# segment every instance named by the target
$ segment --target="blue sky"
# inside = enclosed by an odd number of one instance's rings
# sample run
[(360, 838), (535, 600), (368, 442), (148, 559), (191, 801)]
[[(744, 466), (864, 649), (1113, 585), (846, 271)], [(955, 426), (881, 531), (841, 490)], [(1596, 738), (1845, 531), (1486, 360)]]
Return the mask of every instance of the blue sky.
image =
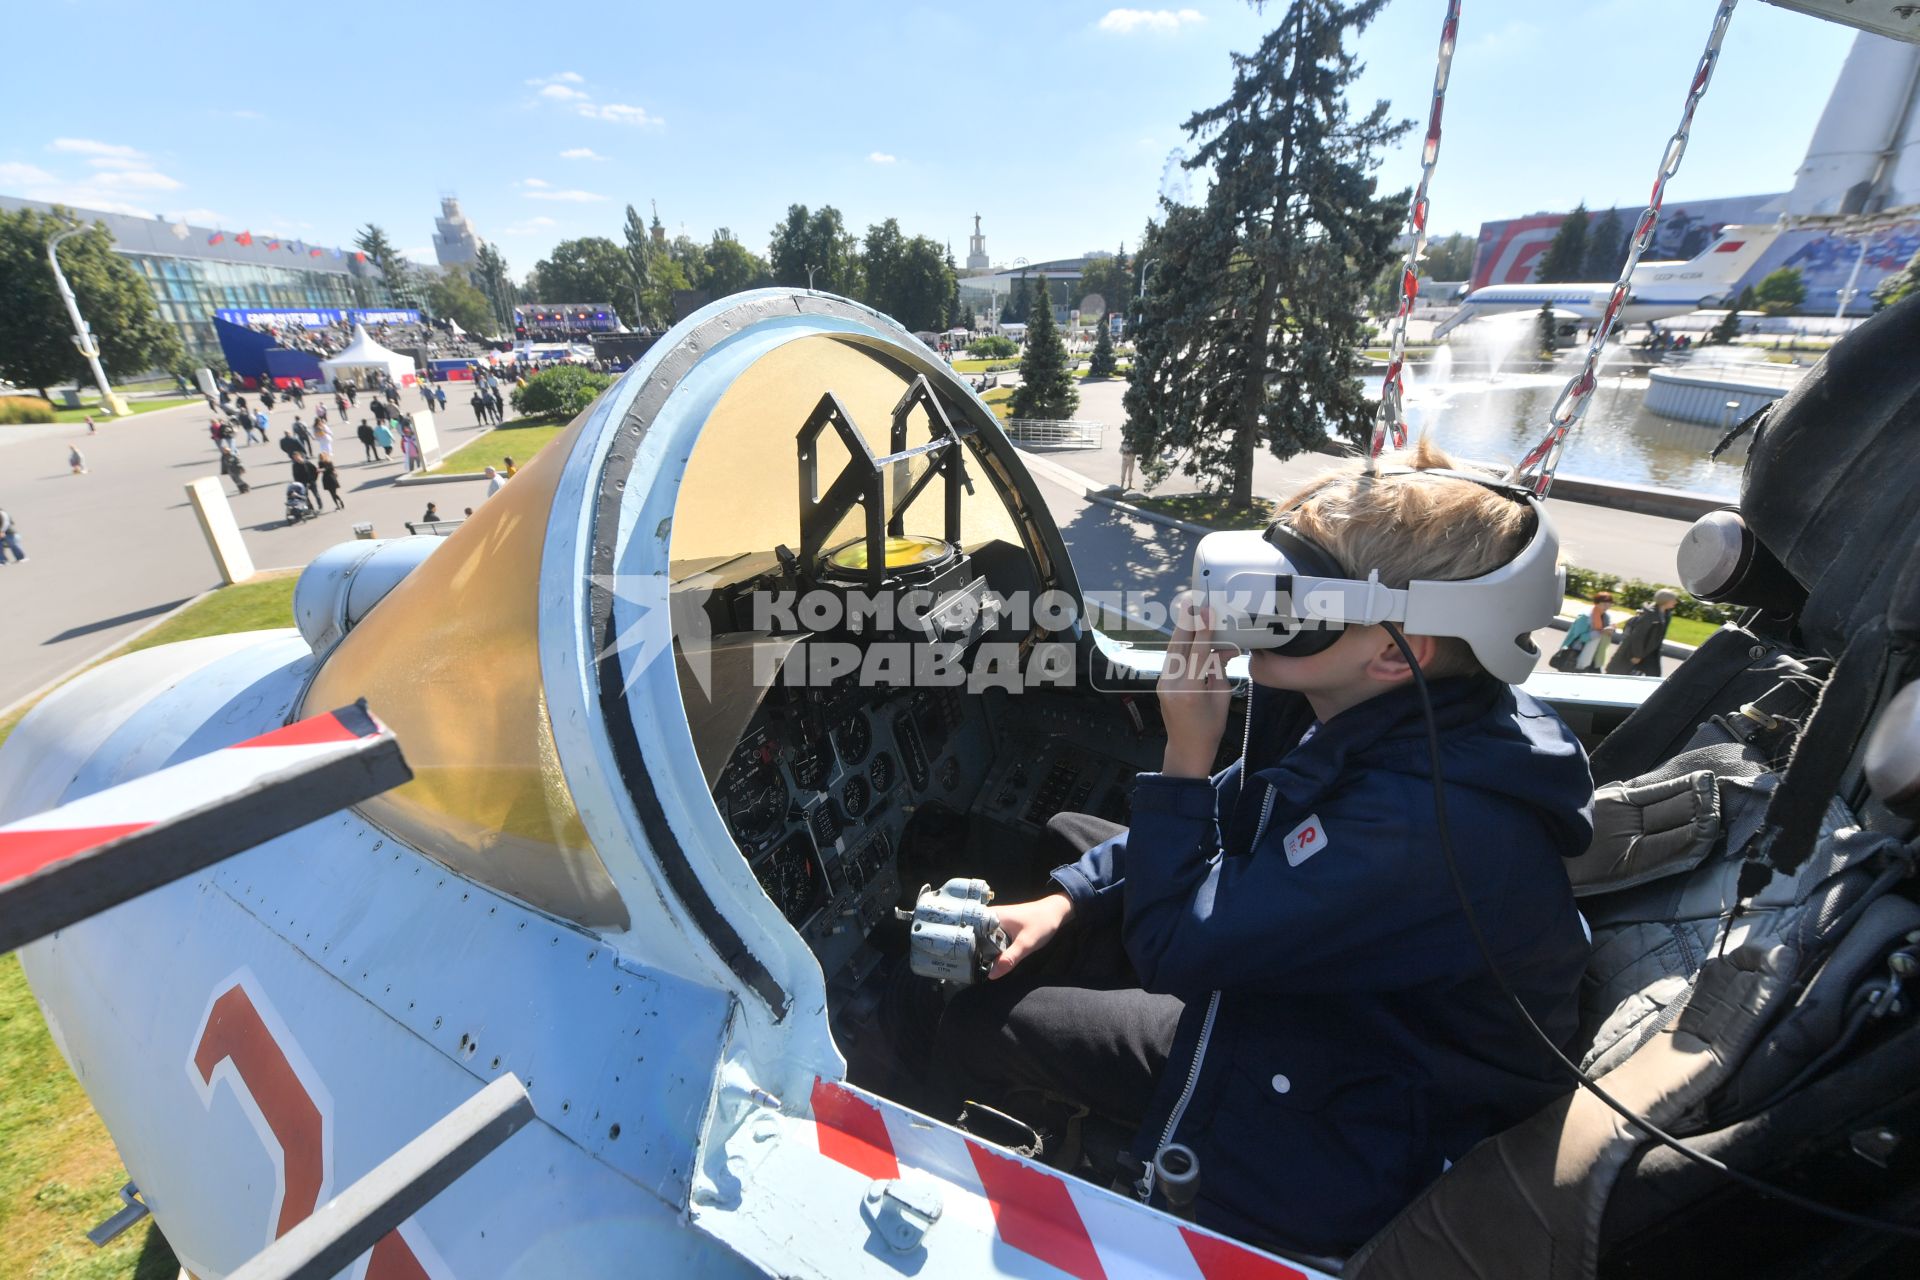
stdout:
[[(71, 0), (20, 7), (8, 20), (12, 46), (46, 55), (14, 59), (0, 142), (0, 193), (148, 213), (338, 245), (369, 219), (425, 261), (439, 194), (450, 190), (521, 275), (560, 238), (618, 232), (624, 203), (656, 201), (666, 226), (703, 239), (722, 225), (758, 251), (789, 203), (836, 204), (856, 230), (888, 216), (965, 254), (972, 213), (981, 213), (993, 261), (1042, 260), (1136, 240), (1188, 113), (1219, 101), (1230, 83), (1229, 50), (1250, 50), (1284, 9), (1208, 0), (1155, 9), (1060, 1), (953, 5), (850, 3), (452, 5), (344, 0), (319, 7), (174, 5)], [(1435, 227), (1473, 231), (1483, 219), (1644, 198), (1715, 7), (1704, 0), (1466, 0), (1434, 200)], [(1671, 196), (1692, 199), (1787, 189), (1854, 33), (1749, 0), (1735, 15), (1724, 59)], [(1442, 3), (1395, 0), (1360, 43), (1369, 68), (1359, 94), (1424, 118)], [(1381, 181), (1396, 189), (1415, 178), (1412, 146), (1387, 156)]]

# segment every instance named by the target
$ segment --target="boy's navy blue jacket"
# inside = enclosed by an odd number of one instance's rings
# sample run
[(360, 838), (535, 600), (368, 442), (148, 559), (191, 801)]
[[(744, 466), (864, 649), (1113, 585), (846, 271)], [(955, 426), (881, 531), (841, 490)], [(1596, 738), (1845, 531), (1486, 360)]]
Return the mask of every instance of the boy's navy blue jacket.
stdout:
[[(1135, 784), (1131, 830), (1053, 873), (1081, 919), (1123, 918), (1124, 943), (1145, 989), (1182, 996), (1187, 1008), (1134, 1153), (1146, 1160), (1171, 1137), (1200, 1156), (1199, 1221), (1240, 1237), (1329, 1254), (1353, 1251), (1473, 1144), (1535, 1112), (1569, 1085), (1493, 983), (1465, 923), (1438, 841), (1425, 722), (1411, 685), (1376, 697), (1333, 717), (1300, 743), (1313, 715), (1301, 696), (1254, 686), (1247, 754), (1210, 781), (1143, 773)], [(1552, 710), (1489, 676), (1432, 681), (1452, 844), (1478, 919), (1504, 974), (1540, 1025), (1564, 1045), (1576, 1025), (1576, 996), (1588, 949), (1561, 858), (1583, 853), (1591, 838), (1592, 781), (1582, 747)]]

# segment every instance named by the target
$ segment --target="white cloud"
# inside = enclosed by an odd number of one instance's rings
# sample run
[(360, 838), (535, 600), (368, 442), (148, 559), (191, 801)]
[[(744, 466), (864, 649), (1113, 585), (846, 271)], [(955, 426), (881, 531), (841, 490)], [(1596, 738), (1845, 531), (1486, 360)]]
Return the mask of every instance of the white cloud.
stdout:
[(530, 86), (537, 86), (561, 83), (570, 84), (579, 84), (584, 83), (584, 77), (578, 73), (570, 71), (565, 71), (548, 76), (529, 79), (523, 82)]
[(544, 180), (536, 178), (528, 178), (521, 181), (518, 185), (528, 188), (545, 188), (551, 185)]
[(183, 184), (169, 176), (156, 171), (143, 169), (120, 172), (105, 172), (94, 175), (94, 180), (108, 190), (167, 191), (180, 189)]
[(559, 153), (561, 158), (573, 160), (603, 160), (607, 157), (599, 155), (590, 148), (586, 147), (578, 147), (565, 150)]
[(609, 198), (604, 195), (578, 189), (540, 189), (523, 191), (526, 198), (560, 202), (582, 203), (603, 201)]
[(53, 185), (58, 181), (52, 174), (31, 164), (12, 162), (0, 162), (0, 188), (13, 189), (35, 188)]
[(107, 158), (120, 165), (148, 163), (144, 153), (133, 147), (119, 144), (111, 144), (90, 139), (57, 138), (47, 145), (51, 151), (82, 154)]
[(1099, 30), (1125, 35), (1141, 29), (1159, 32), (1171, 32), (1184, 25), (1201, 23), (1206, 20), (1203, 14), (1192, 8), (1151, 10), (1124, 8), (1116, 8), (1107, 12), (1097, 24)]
[(897, 163), (897, 156), (877, 150), (869, 153), (868, 160), (872, 163), (878, 165), (891, 165)]
[(663, 126), (665, 122), (661, 118), (651, 115), (644, 107), (618, 103), (595, 104), (590, 102), (580, 104), (577, 111), (584, 117), (616, 123), (638, 126)]
[(549, 84), (539, 90), (539, 96), (548, 99), (558, 101), (578, 100), (585, 99), (588, 95), (582, 91), (563, 84)]

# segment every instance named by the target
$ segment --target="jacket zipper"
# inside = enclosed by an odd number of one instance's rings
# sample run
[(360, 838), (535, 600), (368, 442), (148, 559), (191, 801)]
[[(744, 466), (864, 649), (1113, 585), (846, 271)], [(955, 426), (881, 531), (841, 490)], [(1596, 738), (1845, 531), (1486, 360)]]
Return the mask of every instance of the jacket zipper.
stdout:
[[(1216, 989), (1211, 994), (1190, 1068), (1180, 1096), (1171, 1112), (1155, 1150), (1155, 1157), (1170, 1144), (1195, 1092), (1221, 1001), (1221, 992)], [(1268, 782), (1254, 842), (1256, 849), (1268, 825), (1274, 807), (1275, 797), (1272, 785)], [(1135, 1187), (1141, 1201), (1150, 1201), (1154, 1187), (1156, 1164), (1150, 1160)]]

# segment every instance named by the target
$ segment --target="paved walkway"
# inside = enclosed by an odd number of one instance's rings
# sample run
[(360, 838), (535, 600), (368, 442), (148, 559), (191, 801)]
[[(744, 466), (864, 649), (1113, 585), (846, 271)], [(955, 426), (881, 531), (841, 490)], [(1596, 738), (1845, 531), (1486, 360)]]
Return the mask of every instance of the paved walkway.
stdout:
[[(0, 566), (0, 707), (5, 707), (120, 641), (165, 611), (218, 583), (217, 571), (183, 489), (188, 481), (219, 473), (203, 403), (119, 419), (101, 418), (98, 435), (87, 436), (84, 425), (0, 427), (0, 504), (15, 516), (28, 561)], [(277, 441), (296, 413), (283, 399), (269, 414), (271, 443), (239, 449), (252, 492), (240, 497), (223, 481), (254, 562), (261, 569), (301, 565), (329, 546), (353, 538), (351, 524), (372, 521), (379, 536), (405, 534), (404, 521), (418, 519), (428, 498), (453, 517), (482, 498), (485, 489), (477, 483), (395, 487), (403, 462), (365, 463), (358, 439), (335, 430), (345, 510), (285, 528), (282, 488), (291, 476)], [(450, 384), (447, 412), (434, 415), (444, 454), (473, 437), (477, 430), (463, 384)], [(78, 445), (88, 462), (88, 475), (72, 476), (66, 463), (69, 445)], [(420, 396), (410, 389), (402, 395), (403, 408), (417, 408)], [(309, 395), (305, 422), (320, 401)], [(353, 421), (363, 415), (367, 399), (362, 395)]]

